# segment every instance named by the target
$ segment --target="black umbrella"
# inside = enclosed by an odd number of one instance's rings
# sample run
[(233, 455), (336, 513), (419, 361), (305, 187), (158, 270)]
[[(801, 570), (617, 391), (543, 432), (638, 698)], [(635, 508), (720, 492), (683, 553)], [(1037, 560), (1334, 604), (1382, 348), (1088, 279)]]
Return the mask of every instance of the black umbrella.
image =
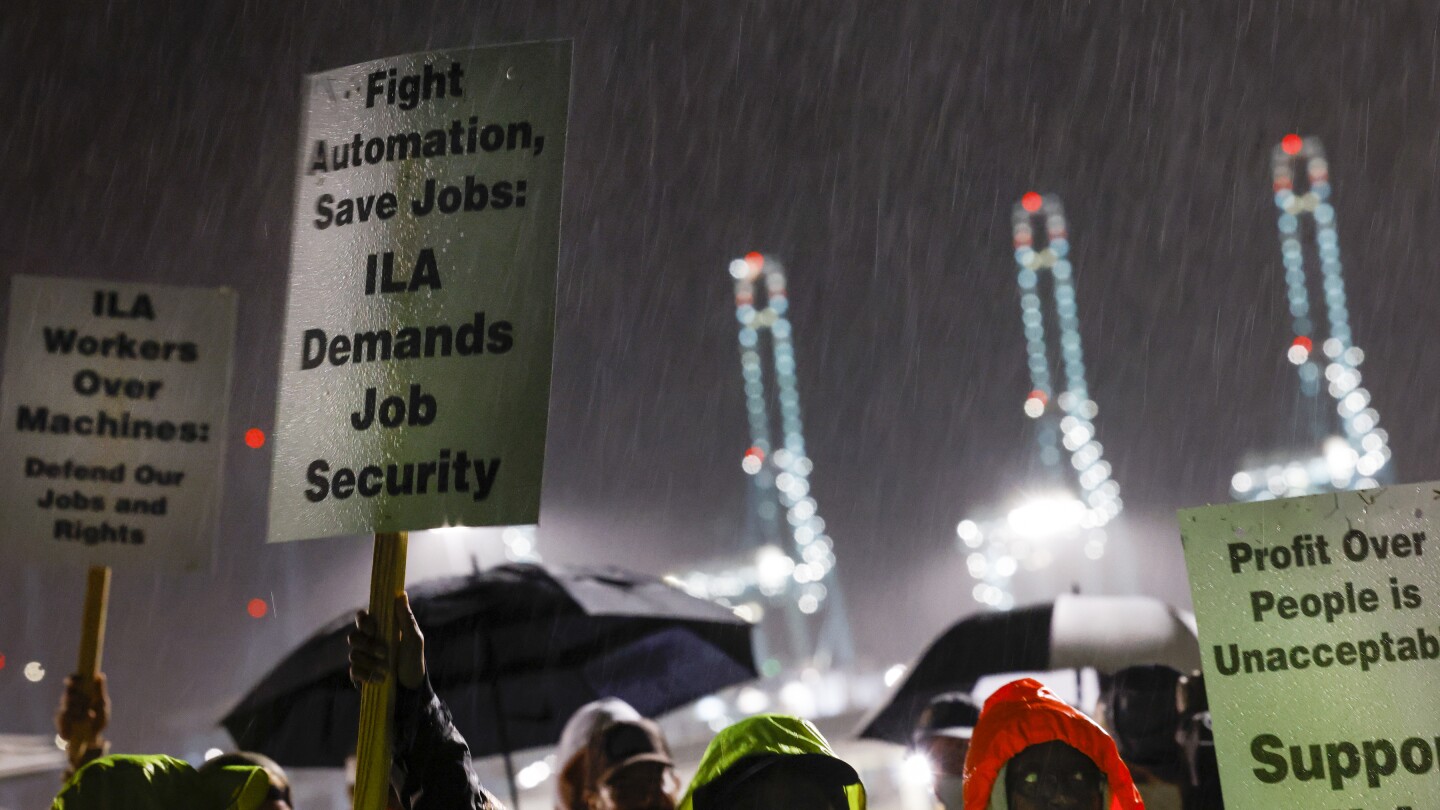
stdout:
[[(516, 750), (554, 744), (570, 714), (586, 703), (609, 695), (625, 700), (645, 716), (656, 716), (718, 690), (757, 677), (751, 643), (752, 626), (722, 606), (690, 596), (654, 578), (613, 568), (568, 568), (516, 563), (461, 577), (426, 582), (409, 589), (410, 602), (424, 635), (429, 676), (475, 756), (506, 754)], [(354, 621), (349, 614), (336, 619), (280, 662), (222, 721), (241, 748), (266, 754), (285, 766), (339, 767), (355, 749), (361, 694), (349, 683), (346, 636)]]
[(952, 625), (929, 646), (894, 689), (889, 699), (860, 722), (859, 737), (908, 744), (917, 719), (931, 699), (944, 692), (969, 692), (981, 677), (1010, 672), (1036, 672), (1087, 667), (1110, 673), (1137, 664), (1165, 664), (1186, 672), (1200, 668), (1199, 651), (1193, 626), (1173, 607), (1151, 598), (1065, 595), (1050, 603), (974, 615)]

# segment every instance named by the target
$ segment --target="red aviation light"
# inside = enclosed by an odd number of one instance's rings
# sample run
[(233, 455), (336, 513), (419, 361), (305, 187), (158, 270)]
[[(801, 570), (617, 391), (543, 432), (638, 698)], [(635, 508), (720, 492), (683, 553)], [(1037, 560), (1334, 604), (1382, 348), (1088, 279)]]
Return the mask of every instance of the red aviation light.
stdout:
[(1298, 134), (1290, 133), (1283, 137), (1281, 143), (1281, 148), (1286, 154), (1295, 155), (1299, 153), (1303, 147), (1304, 141)]
[(268, 611), (268, 605), (263, 599), (257, 598), (252, 598), (247, 605), (247, 611), (252, 618), (259, 619), (264, 617)]
[(1033, 213), (1038, 212), (1042, 205), (1043, 201), (1043, 197), (1038, 192), (1030, 191), (1024, 194), (1021, 199), (1021, 207), (1028, 212)]
[(1297, 336), (1291, 346), (1303, 348), (1308, 355), (1313, 349), (1313, 342), (1308, 336)]
[(257, 428), (252, 428), (246, 431), (244, 440), (247, 446), (253, 449), (258, 449), (264, 445), (266, 438), (265, 433), (261, 430)]
[(765, 261), (763, 254), (756, 252), (751, 252), (745, 255), (745, 261), (757, 272), (763, 269)]

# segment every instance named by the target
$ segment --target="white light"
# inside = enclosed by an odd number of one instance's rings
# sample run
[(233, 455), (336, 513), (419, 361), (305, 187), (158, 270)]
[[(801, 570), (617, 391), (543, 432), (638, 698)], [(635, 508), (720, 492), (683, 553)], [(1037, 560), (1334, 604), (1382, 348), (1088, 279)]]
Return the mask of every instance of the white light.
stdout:
[(1105, 546), (1103, 540), (1093, 539), (1086, 542), (1084, 549), (1084, 553), (1086, 557), (1092, 560), (1098, 560), (1102, 558), (1104, 554)]
[(981, 540), (981, 533), (979, 527), (974, 521), (968, 520), (963, 520), (957, 525), (956, 532), (959, 538), (969, 546), (973, 547), (977, 547)]
[(1045, 408), (1044, 402), (1040, 398), (1034, 397), (1030, 397), (1025, 400), (1024, 407), (1024, 411), (1026, 415), (1032, 418), (1038, 418), (1043, 415)]
[(748, 602), (732, 608), (732, 612), (738, 617), (753, 624), (758, 623), (763, 619), (764, 613), (763, 608), (760, 604), (753, 602)]
[(786, 580), (795, 572), (795, 561), (774, 545), (767, 545), (756, 551), (756, 570), (759, 587), (767, 593), (777, 593), (785, 587)]
[(218, 748), (209, 748), (204, 753), (204, 760), (208, 762), (213, 759), (222, 755), (223, 751)]
[(758, 455), (750, 454), (746, 454), (742, 460), (742, 470), (748, 474), (753, 475), (757, 474), (761, 469), (763, 463)]
[(25, 678), (32, 682), (40, 682), (45, 676), (46, 672), (42, 665), (37, 661), (32, 661), (25, 666), (23, 672)]
[(63, 751), (68, 751), (68, 746), (65, 740), (60, 735), (56, 734), (54, 738), (54, 742), (57, 748)]
[(539, 760), (521, 769), (515, 776), (517, 786), (523, 790), (529, 790), (539, 786), (551, 776), (553, 770), (546, 760)]
[(738, 280), (746, 278), (750, 272), (750, 264), (743, 259), (736, 259), (731, 262), (729, 266), (729, 272), (732, 277)]
[(933, 776), (931, 762), (926, 755), (917, 751), (911, 753), (902, 760), (899, 770), (900, 780), (906, 784), (919, 788), (929, 787), (933, 782)]
[(816, 700), (814, 692), (808, 685), (799, 681), (790, 681), (781, 688), (779, 698), (787, 713), (793, 714), (801, 717), (809, 717), (816, 715)]
[(1287, 488), (1291, 490), (1302, 490), (1309, 484), (1309, 477), (1304, 468), (1297, 464), (1292, 464), (1285, 469), (1284, 476), (1284, 482)]
[(902, 679), (908, 670), (906, 665), (897, 663), (888, 668), (885, 672), (883, 677), (886, 687), (892, 687)]
[(1017, 560), (1012, 556), (1006, 555), (998, 558), (995, 563), (994, 568), (996, 575), (1000, 577), (1008, 577), (1013, 576), (1017, 569)]
[(1246, 472), (1237, 472), (1232, 478), (1231, 484), (1232, 490), (1238, 493), (1244, 493), (1248, 492), (1253, 488), (1254, 484), (1252, 476)]
[(1290, 347), (1287, 352), (1287, 359), (1294, 365), (1301, 365), (1307, 361), (1309, 357), (1309, 350), (1302, 345), (1296, 344)]
[(1358, 366), (1362, 364), (1364, 359), (1364, 352), (1358, 347), (1352, 347), (1344, 351), (1343, 358), (1350, 366)]
[(1022, 536), (1036, 538), (1052, 536), (1078, 527), (1085, 512), (1084, 504), (1073, 497), (1052, 496), (1032, 499), (1009, 512), (1007, 518), (1009, 526)]
[(1348, 479), (1354, 471), (1357, 458), (1355, 450), (1343, 439), (1332, 436), (1324, 442), (1324, 455), (1327, 468), (1332, 479)]
[(1083, 416), (1089, 419), (1095, 419), (1098, 415), (1098, 404), (1093, 400), (1088, 400), (1082, 404), (1080, 409)]
[(740, 712), (747, 715), (759, 714), (769, 708), (770, 699), (767, 693), (760, 689), (753, 687), (744, 687), (737, 696), (736, 705)]
[(801, 596), (797, 601), (797, 605), (801, 613), (808, 615), (815, 613), (819, 607), (819, 600), (813, 595), (808, 593)]
[(710, 695), (700, 699), (695, 705), (694, 712), (697, 719), (707, 723), (724, 717), (726, 709), (724, 700), (714, 695)]
[(1384, 458), (1376, 454), (1368, 453), (1361, 457), (1356, 464), (1356, 470), (1361, 476), (1368, 477), (1372, 476), (1384, 465)]
[(970, 574), (973, 578), (979, 579), (984, 578), (988, 571), (988, 561), (983, 553), (975, 552), (967, 556), (967, 567)]

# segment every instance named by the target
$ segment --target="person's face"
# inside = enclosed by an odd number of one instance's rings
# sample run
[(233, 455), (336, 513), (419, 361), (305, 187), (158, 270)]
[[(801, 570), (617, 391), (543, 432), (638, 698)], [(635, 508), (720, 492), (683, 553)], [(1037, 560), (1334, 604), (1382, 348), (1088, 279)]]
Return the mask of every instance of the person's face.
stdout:
[(670, 787), (670, 766), (656, 762), (641, 762), (624, 767), (612, 774), (600, 788), (598, 806), (603, 810), (675, 810), (676, 800)]
[(803, 776), (772, 768), (749, 779), (738, 789), (727, 810), (848, 810), (848, 804), (842, 790), (834, 786), (824, 785)]
[(1102, 810), (1103, 792), (1106, 783), (1103, 774), (1090, 758), (1066, 743), (1054, 741), (1027, 748), (1007, 763), (1005, 776), (1008, 801), (1012, 810)]
[(963, 776), (964, 765), (970, 744), (969, 740), (943, 736), (933, 736), (923, 742), (924, 752), (929, 760), (935, 776)]

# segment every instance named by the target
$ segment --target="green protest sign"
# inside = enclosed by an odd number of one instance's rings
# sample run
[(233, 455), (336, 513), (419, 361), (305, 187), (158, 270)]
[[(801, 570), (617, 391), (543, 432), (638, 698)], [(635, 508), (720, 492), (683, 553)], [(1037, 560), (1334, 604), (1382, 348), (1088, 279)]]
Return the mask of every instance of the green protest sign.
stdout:
[(289, 298), (284, 335), (271, 494), (269, 541), (462, 525), (525, 524), (538, 520), (552, 349), (554, 293), (569, 81), (570, 43), (541, 43), (404, 55), (310, 76), (306, 83), (307, 111), (300, 145)]
[(1183, 510), (1179, 516), (1194, 601), (1225, 802), (1231, 807), (1415, 809), (1434, 806), (1440, 770), (1440, 695), (1435, 688), (1440, 667), (1440, 579), (1433, 519), (1440, 514), (1440, 482)]

